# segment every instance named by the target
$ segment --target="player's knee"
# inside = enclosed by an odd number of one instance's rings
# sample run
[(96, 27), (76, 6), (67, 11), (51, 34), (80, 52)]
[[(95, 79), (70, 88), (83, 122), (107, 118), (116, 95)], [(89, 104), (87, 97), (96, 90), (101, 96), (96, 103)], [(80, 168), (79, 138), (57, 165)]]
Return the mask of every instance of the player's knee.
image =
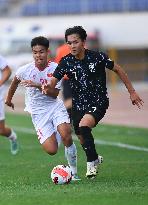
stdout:
[(4, 128), (0, 128), (0, 135), (6, 135), (5, 130)]
[(88, 140), (88, 139), (92, 138), (91, 131), (92, 129), (87, 126), (80, 126), (79, 128), (80, 134), (84, 140)]
[(57, 150), (44, 150), (50, 155), (55, 155), (57, 152)]
[(46, 146), (42, 145), (43, 148), (45, 152), (49, 154), (50, 155), (55, 155), (57, 153), (58, 149), (57, 147)]

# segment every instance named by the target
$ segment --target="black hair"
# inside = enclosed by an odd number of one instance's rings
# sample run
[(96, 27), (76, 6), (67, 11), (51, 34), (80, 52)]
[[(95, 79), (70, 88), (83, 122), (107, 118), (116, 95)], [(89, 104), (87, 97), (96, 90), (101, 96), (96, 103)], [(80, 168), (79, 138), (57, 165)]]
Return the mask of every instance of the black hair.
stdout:
[(44, 46), (47, 50), (49, 47), (49, 40), (46, 38), (42, 36), (40, 36), (33, 38), (31, 41), (31, 48), (33, 48), (33, 46), (39, 45)]
[(67, 43), (67, 36), (70, 35), (74, 34), (78, 34), (81, 40), (84, 41), (85, 41), (87, 37), (87, 33), (86, 32), (82, 26), (75, 26), (71, 28), (68, 28), (65, 32), (65, 40)]

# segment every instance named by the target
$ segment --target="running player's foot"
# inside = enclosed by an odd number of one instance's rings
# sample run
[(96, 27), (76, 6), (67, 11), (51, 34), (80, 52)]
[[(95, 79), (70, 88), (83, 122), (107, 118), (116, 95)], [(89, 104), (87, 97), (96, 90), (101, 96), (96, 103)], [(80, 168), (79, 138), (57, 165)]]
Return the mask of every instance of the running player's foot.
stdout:
[(76, 175), (72, 175), (72, 181), (80, 181), (81, 180), (79, 176), (75, 174)]
[(93, 162), (87, 162), (87, 170), (86, 177), (92, 179), (94, 179), (96, 176), (97, 172), (96, 168), (94, 164), (94, 160)]
[(103, 156), (99, 156), (98, 154), (98, 160), (97, 158), (94, 162), (94, 165), (96, 169), (97, 174), (98, 172), (98, 170), (97, 170), (99, 167), (102, 162), (103, 164)]
[(17, 139), (13, 140), (10, 140), (11, 150), (12, 155), (16, 155), (17, 154), (19, 149), (18, 148), (18, 144)]

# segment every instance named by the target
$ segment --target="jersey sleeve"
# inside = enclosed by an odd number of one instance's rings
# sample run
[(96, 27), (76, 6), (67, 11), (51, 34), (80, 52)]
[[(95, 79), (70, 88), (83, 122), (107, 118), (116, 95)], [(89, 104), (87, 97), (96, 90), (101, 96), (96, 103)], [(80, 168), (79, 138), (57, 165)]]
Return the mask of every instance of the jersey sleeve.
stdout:
[(60, 91), (62, 88), (62, 83), (63, 79), (61, 79), (57, 84), (55, 88), (59, 89)]
[(102, 52), (100, 53), (102, 60), (103, 65), (104, 63), (105, 68), (112, 70), (114, 67), (114, 61), (109, 58), (108, 55)]
[(56, 68), (53, 74), (53, 77), (57, 78), (59, 81), (63, 78), (66, 73), (66, 62), (62, 59)]
[(18, 80), (24, 80), (25, 78), (25, 69), (26, 71), (25, 66), (22, 67), (18, 68), (18, 70), (16, 72), (15, 76), (16, 76)]

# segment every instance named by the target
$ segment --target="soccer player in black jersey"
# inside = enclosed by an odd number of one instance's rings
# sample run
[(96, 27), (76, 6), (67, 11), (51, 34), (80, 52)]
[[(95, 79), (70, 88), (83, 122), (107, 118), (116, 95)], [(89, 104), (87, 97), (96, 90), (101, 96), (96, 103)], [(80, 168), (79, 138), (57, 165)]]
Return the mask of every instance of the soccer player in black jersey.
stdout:
[(68, 76), (72, 91), (72, 117), (74, 129), (76, 134), (79, 138), (82, 146), (86, 154), (87, 160), (87, 168), (86, 177), (91, 178), (95, 178), (97, 171), (97, 167), (102, 161), (102, 157), (98, 155), (96, 150), (93, 136), (91, 132), (93, 127), (95, 127), (98, 123), (104, 116), (109, 105), (109, 100), (107, 92), (106, 81), (106, 74), (105, 70), (108, 69), (115, 72), (118, 75), (125, 85), (129, 93), (132, 104), (138, 106), (139, 109), (143, 105), (143, 101), (136, 92), (131, 83), (127, 75), (123, 69), (112, 60), (105, 53), (98, 51), (92, 51), (85, 48), (85, 43), (87, 36), (86, 31), (80, 26), (76, 26), (67, 29), (65, 33), (65, 39), (70, 49), (70, 54), (69, 54), (62, 58), (53, 75), (53, 79), (51, 85), (44, 85), (42, 88), (43, 92), (48, 95), (49, 90), (55, 87), (56, 83), (66, 74)]

